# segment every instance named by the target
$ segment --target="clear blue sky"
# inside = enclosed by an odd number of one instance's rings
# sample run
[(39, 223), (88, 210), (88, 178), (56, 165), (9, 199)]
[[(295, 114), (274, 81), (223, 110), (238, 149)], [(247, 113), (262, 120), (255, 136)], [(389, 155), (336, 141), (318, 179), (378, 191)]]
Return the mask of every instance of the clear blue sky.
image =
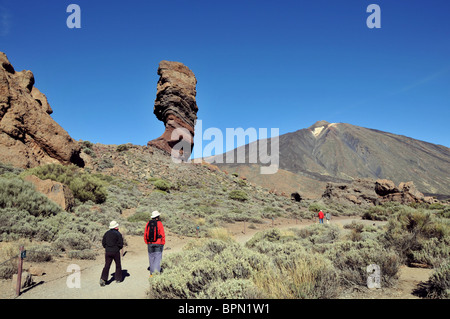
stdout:
[[(153, 114), (153, 106), (156, 95), (157, 70), (160, 60), (180, 61), (193, 70), (198, 80), (197, 91), (198, 117), (203, 123), (203, 128), (216, 127), (225, 132), (225, 128), (279, 128), (281, 134), (308, 127), (318, 120), (347, 123), (408, 136), (433, 143), (450, 146), (449, 120), (450, 116), (450, 0), (310, 0), (278, 1), (146, 0), (121, 1), (103, 0), (0, 0), (0, 51), (5, 52), (16, 70), (31, 69), (36, 77), (36, 86), (46, 95), (54, 111), (52, 116), (74, 139), (109, 144), (131, 143), (143, 145), (162, 134), (164, 126)], [(381, 7), (381, 29), (368, 29), (366, 7), (373, 2)], [(73, 2), (81, 7), (81, 29), (68, 29), (66, 8)]]

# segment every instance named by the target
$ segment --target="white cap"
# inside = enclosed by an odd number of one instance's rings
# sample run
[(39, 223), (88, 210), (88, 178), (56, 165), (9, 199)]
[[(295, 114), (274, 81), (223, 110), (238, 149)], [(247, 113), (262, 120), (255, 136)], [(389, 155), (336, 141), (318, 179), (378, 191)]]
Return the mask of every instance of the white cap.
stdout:
[(115, 221), (111, 221), (110, 224), (109, 228), (111, 229), (118, 228), (119, 226), (119, 224)]
[(157, 217), (161, 215), (160, 214), (158, 211), (153, 211), (151, 217), (152, 219)]

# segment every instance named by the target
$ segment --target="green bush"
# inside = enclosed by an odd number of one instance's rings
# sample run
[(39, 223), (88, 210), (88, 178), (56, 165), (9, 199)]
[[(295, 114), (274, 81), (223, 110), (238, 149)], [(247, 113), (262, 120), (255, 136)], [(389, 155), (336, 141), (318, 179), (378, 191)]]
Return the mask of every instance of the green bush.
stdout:
[(1, 260), (0, 269), (0, 279), (10, 279), (17, 271), (17, 258), (19, 250), (18, 245), (8, 244), (0, 246), (0, 262)]
[(242, 190), (232, 190), (229, 194), (229, 198), (234, 200), (241, 201), (245, 201), (249, 199), (247, 193)]
[(169, 191), (171, 187), (171, 185), (170, 183), (166, 181), (161, 179), (158, 179), (154, 181), (153, 184), (157, 189), (165, 192)]
[(267, 298), (276, 299), (325, 299), (334, 298), (338, 295), (339, 287), (339, 282), (337, 274), (331, 262), (319, 254), (310, 253), (302, 251), (295, 254), (285, 256), (281, 255), (274, 259), (272, 263), (265, 265), (264, 269), (254, 273), (253, 278), (256, 287), (260, 289)]
[(309, 227), (308, 231), (295, 229), (285, 230), (273, 229), (257, 233), (251, 240), (246, 243), (246, 247), (260, 254), (271, 258), (271, 263), (264, 263), (262, 268), (253, 277), (256, 284), (268, 298), (332, 298), (337, 295), (339, 288), (338, 276), (330, 261), (323, 256), (313, 252), (309, 243), (315, 241), (333, 242), (340, 236), (337, 228), (323, 227)]
[(246, 242), (246, 247), (250, 248), (254, 248), (258, 245), (257, 244), (262, 242), (264, 243), (263, 245), (267, 244), (264, 242), (278, 242), (281, 240), (282, 236), (282, 231), (277, 228), (274, 228), (269, 230), (256, 233), (250, 240)]
[(273, 207), (269, 207), (267, 206), (263, 208), (262, 213), (262, 217), (265, 218), (273, 218), (281, 216), (283, 212), (283, 210), (279, 208)]
[(313, 203), (309, 205), (308, 210), (312, 212), (319, 212), (320, 210), (324, 211), (326, 208), (327, 207), (320, 203), (315, 202), (317, 203)]
[(260, 299), (264, 296), (255, 285), (252, 280), (246, 279), (230, 279), (223, 281), (216, 281), (211, 284), (205, 291), (200, 292), (198, 297), (201, 299)]
[(44, 217), (54, 215), (61, 212), (61, 208), (42, 194), (36, 191), (32, 183), (26, 182), (19, 178), (15, 178), (7, 179), (0, 177), (0, 208), (10, 208), (16, 210), (23, 210), (34, 216), (39, 216)]
[(405, 207), (393, 216), (388, 222), (386, 231), (381, 238), (385, 246), (394, 249), (404, 259), (407, 264), (416, 263), (426, 263), (435, 267), (450, 257), (449, 247), (450, 239), (450, 221), (446, 218), (439, 218), (427, 211)]
[(7, 174), (14, 175), (19, 175), (23, 170), (24, 169), (14, 167), (10, 165), (6, 164), (0, 162), (0, 175), (9, 175)]
[(422, 240), (420, 244), (420, 249), (415, 250), (411, 251), (409, 257), (411, 262), (415, 262), (428, 265), (434, 267), (439, 267), (443, 263), (449, 260), (450, 254), (450, 238), (446, 237), (441, 240), (435, 237), (433, 237), (426, 240)]
[(334, 267), (338, 272), (341, 279), (341, 285), (345, 287), (360, 286), (367, 286), (367, 279), (368, 275), (367, 268), (370, 264), (375, 264), (379, 266), (381, 270), (381, 283), (382, 287), (388, 287), (393, 285), (398, 278), (398, 272), (401, 264), (401, 260), (397, 254), (392, 250), (384, 248), (379, 242), (370, 240), (356, 242), (350, 241), (340, 241), (335, 243), (328, 248), (325, 254), (333, 263)]
[(122, 152), (127, 151), (130, 147), (129, 145), (125, 144), (120, 144), (122, 145), (118, 145), (116, 149), (117, 152)]
[(33, 246), (29, 248), (26, 248), (26, 261), (29, 262), (47, 262), (51, 261), (53, 257), (56, 254), (54, 250), (49, 246), (43, 245), (39, 245), (41, 246)]
[(88, 174), (84, 174), (78, 177), (77, 177), (70, 181), (69, 186), (73, 193), (75, 198), (76, 198), (82, 202), (92, 201), (98, 204), (105, 202), (107, 195), (104, 182), (95, 176)]
[(446, 299), (450, 298), (450, 264), (447, 260), (447, 262), (443, 264), (433, 272), (428, 281), (423, 285), (422, 289), (424, 294), (426, 298), (437, 299)]
[(148, 222), (151, 218), (151, 212), (147, 210), (147, 211), (136, 212), (136, 213), (128, 217), (127, 220), (130, 222), (137, 222), (141, 221), (144, 222)]
[[(0, 266), (0, 279), (11, 279), (16, 272), (17, 274), (17, 265), (14, 264), (16, 263), (6, 263), (1, 265)], [(14, 260), (16, 260), (15, 258)]]
[(100, 170), (102, 170), (112, 168), (114, 167), (114, 163), (112, 159), (110, 158), (103, 158), (98, 162), (98, 166)]
[(87, 148), (92, 149), (93, 145), (93, 143), (89, 141), (82, 141), (81, 143), (83, 147)]
[[(164, 259), (162, 265), (163, 273), (150, 279), (151, 288), (148, 293), (149, 298), (159, 298), (164, 299), (183, 298), (220, 297), (231, 295), (231, 291), (224, 291), (225, 286), (234, 291), (240, 290), (241, 296), (250, 296), (256, 294), (252, 285), (242, 285), (242, 281), (239, 289), (236, 280), (249, 280), (254, 270), (255, 264), (262, 264), (262, 261), (257, 258), (252, 252), (236, 243), (225, 242), (215, 239), (210, 239), (192, 247), (180, 253), (173, 254)], [(230, 281), (225, 285), (221, 283)]]
[(368, 220), (373, 220), (386, 221), (397, 212), (404, 209), (409, 209), (409, 207), (396, 202), (387, 202), (380, 205), (372, 207), (371, 207), (364, 212), (362, 218)]
[(70, 188), (75, 198), (82, 202), (86, 202), (90, 200), (98, 204), (105, 202), (107, 195), (106, 189), (108, 178), (100, 174), (90, 174), (73, 165), (64, 166), (57, 164), (51, 164), (37, 167), (28, 170), (21, 174), (26, 175), (34, 175), (44, 180), (49, 179), (65, 184)]
[(247, 182), (245, 180), (241, 179), (240, 179), (236, 181), (236, 183), (238, 186), (243, 187), (247, 186)]
[(292, 241), (292, 233), (275, 230), (264, 232), (251, 244), (244, 247), (228, 238), (224, 241), (213, 239), (197, 241), (187, 246), (183, 252), (171, 255), (164, 259), (162, 265), (163, 272), (157, 276), (153, 276), (150, 280), (151, 288), (148, 293), (148, 298), (289, 298), (332, 298), (338, 295), (338, 277), (332, 266), (331, 261), (318, 254), (306, 252), (304, 248)]
[(79, 232), (68, 232), (70, 233), (65, 233), (60, 236), (54, 243), (54, 247), (59, 250), (63, 251), (82, 250), (89, 249), (91, 248), (91, 244), (88, 236)]
[[(331, 244), (338, 241), (341, 235), (341, 231), (338, 225), (334, 224), (328, 225), (314, 224), (304, 228), (296, 231), (298, 236), (303, 239), (302, 243), (307, 246), (312, 247), (312, 245), (325, 244)], [(308, 242), (310, 243), (308, 246)]]
[(445, 208), (445, 206), (443, 204), (439, 203), (433, 203), (429, 205), (428, 209), (433, 210), (440, 210)]
[(68, 251), (67, 256), (72, 259), (89, 260), (95, 260), (97, 255), (97, 254), (95, 251), (91, 250), (70, 250), (72, 251)]

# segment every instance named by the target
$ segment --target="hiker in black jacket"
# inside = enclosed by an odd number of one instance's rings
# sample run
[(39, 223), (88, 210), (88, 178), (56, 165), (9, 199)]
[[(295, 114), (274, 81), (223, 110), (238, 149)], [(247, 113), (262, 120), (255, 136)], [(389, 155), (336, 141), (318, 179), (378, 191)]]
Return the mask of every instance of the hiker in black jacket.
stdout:
[(123, 247), (123, 238), (121, 234), (118, 229), (119, 225), (115, 220), (110, 223), (110, 230), (105, 233), (102, 240), (102, 244), (105, 249), (105, 265), (101, 275), (100, 284), (102, 287), (105, 286), (107, 280), (110, 267), (113, 260), (114, 260), (116, 267), (115, 277), (115, 281), (118, 283), (122, 281), (121, 255), (120, 251)]

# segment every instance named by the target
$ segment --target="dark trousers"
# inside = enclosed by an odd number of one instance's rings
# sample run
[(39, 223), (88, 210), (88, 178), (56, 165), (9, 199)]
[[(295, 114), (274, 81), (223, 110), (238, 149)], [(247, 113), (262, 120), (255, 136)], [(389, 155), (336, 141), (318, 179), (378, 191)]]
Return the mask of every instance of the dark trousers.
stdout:
[(118, 252), (105, 252), (105, 265), (102, 272), (101, 277), (102, 280), (107, 281), (108, 277), (109, 270), (113, 260), (114, 260), (116, 266), (115, 279), (117, 281), (122, 281), (122, 273), (121, 260), (121, 256), (120, 251)]

